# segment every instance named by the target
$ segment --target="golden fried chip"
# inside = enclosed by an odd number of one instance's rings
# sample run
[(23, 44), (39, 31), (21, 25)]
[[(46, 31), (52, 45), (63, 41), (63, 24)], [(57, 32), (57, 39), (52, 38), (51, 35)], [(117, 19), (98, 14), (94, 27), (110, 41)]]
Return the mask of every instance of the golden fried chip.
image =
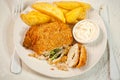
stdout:
[(42, 13), (35, 11), (31, 11), (26, 14), (21, 14), (20, 16), (23, 21), (28, 25), (30, 26), (37, 25), (42, 24), (40, 23), (45, 23), (50, 21), (50, 17)]
[(86, 14), (87, 14), (85, 10), (83, 8), (80, 10), (80, 14), (78, 18), (76, 19), (81, 20), (82, 20), (86, 18)]
[(80, 6), (80, 3), (76, 1), (61, 1), (59, 2), (54, 2), (54, 4), (55, 4), (59, 7), (63, 8), (64, 9), (71, 10)]
[(58, 8), (65, 14), (70, 11), (59, 7)]
[(65, 14), (67, 15), (65, 15), (67, 23), (76, 23), (78, 18), (83, 10), (83, 8), (81, 7), (77, 8), (76, 8), (72, 10)]
[(87, 3), (83, 2), (73, 1), (62, 1), (58, 2), (54, 2), (54, 4), (55, 4), (59, 7), (63, 8), (64, 9), (70, 10), (74, 9), (78, 7), (82, 7), (86, 10), (89, 10), (91, 7), (91, 5)]
[(32, 6), (33, 8), (46, 14), (54, 17), (60, 20), (65, 23), (65, 18), (63, 12), (56, 6), (52, 4), (45, 2), (40, 2), (32, 4)]
[(80, 6), (84, 8), (85, 11), (90, 9), (91, 7), (91, 5), (87, 3), (83, 2), (80, 2)]

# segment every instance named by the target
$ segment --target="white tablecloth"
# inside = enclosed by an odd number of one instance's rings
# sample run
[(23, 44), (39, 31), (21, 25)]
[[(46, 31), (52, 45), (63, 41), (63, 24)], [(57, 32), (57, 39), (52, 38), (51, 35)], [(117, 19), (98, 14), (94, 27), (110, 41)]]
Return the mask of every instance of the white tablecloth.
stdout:
[[(22, 71), (21, 73), (16, 75), (11, 73), (10, 70), (10, 57), (12, 53), (9, 51), (13, 49), (11, 36), (12, 34), (12, 28), (13, 26), (7, 24), (10, 22), (11, 18), (10, 13), (12, 8), (11, 5), (13, 5), (12, 2), (12, 0), (0, 0), (0, 80), (52, 80), (52, 79), (39, 74), (35, 72), (30, 69), (23, 63), (22, 67), (23, 65)], [(120, 68), (120, 49), (117, 48), (120, 48), (120, 28), (119, 30), (120, 22), (120, 4), (119, 6), (120, 0), (87, 0), (83, 0), (81, 1), (86, 1), (92, 4), (93, 7), (98, 10), (99, 7), (102, 3), (102, 5), (107, 4), (109, 6), (110, 20), (110, 28), (112, 35), (112, 36), (114, 43), (114, 53), (116, 57), (116, 59), (119, 65), (119, 70)], [(107, 50), (106, 50), (104, 55), (103, 56), (100, 60), (95, 67), (94, 67), (89, 71), (83, 75), (74, 77), (66, 80), (109, 80), (109, 63)], [(26, 0), (25, 4), (31, 3), (29, 2), (29, 0)]]

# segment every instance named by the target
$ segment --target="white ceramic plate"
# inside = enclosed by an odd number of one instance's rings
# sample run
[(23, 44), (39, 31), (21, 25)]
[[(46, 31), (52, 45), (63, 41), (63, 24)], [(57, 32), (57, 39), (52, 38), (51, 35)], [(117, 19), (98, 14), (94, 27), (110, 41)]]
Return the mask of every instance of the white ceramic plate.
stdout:
[[(91, 19), (92, 20), (99, 25), (100, 29), (100, 35), (97, 41), (93, 43), (89, 44), (87, 44), (85, 45), (87, 49), (88, 58), (87, 65), (86, 65), (83, 67), (79, 69), (69, 69), (69, 71), (64, 71), (58, 70), (50, 65), (45, 61), (36, 59), (32, 57), (30, 57), (27, 55), (33, 51), (31, 51), (26, 49), (22, 46), (22, 42), (23, 42), (26, 31), (29, 29), (29, 26), (26, 25), (20, 18), (20, 17), (17, 18), (14, 29), (14, 41), (16, 48), (16, 50), (19, 56), (26, 65), (33, 70), (41, 74), (51, 77), (61, 78), (65, 78), (75, 76), (80, 75), (88, 71), (99, 61), (103, 54), (105, 50), (107, 41), (107, 36), (105, 28), (105, 26), (102, 19), (101, 18), (95, 10), (91, 10), (88, 15), (88, 19)], [(51, 68), (54, 68), (54, 70), (51, 70)]]

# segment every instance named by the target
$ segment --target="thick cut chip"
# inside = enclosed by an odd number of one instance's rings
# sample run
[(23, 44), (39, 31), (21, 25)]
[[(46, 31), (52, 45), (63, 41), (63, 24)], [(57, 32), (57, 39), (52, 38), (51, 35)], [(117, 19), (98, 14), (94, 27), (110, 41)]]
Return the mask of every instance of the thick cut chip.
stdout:
[(55, 4), (59, 7), (63, 8), (64, 9), (70, 10), (74, 9), (78, 7), (82, 7), (86, 10), (89, 10), (91, 7), (91, 5), (87, 3), (83, 2), (73, 1), (62, 1), (58, 2), (54, 2), (54, 4)]
[(82, 12), (83, 10), (83, 8), (81, 7), (77, 8), (76, 8), (72, 10), (65, 14), (67, 15), (65, 15), (67, 23), (76, 23), (78, 18)]
[(54, 4), (55, 4), (59, 7), (63, 8), (64, 9), (71, 10), (80, 6), (80, 3), (76, 1), (61, 1), (59, 2), (54, 2)]
[(87, 13), (83, 8), (80, 10), (80, 14), (78, 18), (76, 19), (81, 20), (82, 20), (86, 18), (88, 16), (86, 15)]
[(84, 8), (85, 11), (91, 9), (91, 5), (87, 3), (83, 2), (80, 2), (80, 6)]
[(59, 7), (58, 8), (65, 14), (70, 11)]
[(32, 6), (33, 8), (46, 14), (54, 17), (60, 20), (65, 23), (65, 18), (63, 12), (56, 6), (52, 4), (45, 2), (40, 2), (32, 4)]
[(23, 21), (28, 25), (30, 26), (37, 25), (42, 24), (40, 23), (45, 23), (50, 21), (50, 17), (42, 13), (35, 11), (31, 11), (26, 14), (21, 14), (20, 16)]

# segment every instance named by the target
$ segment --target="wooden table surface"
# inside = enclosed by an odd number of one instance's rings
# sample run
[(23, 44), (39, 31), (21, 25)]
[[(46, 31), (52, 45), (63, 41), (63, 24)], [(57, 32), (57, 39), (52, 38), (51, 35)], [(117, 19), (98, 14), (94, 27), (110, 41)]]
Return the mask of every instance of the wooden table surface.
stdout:
[[(12, 28), (8, 25), (5, 23), (10, 20), (10, 14), (11, 8), (9, 3), (7, 2), (10, 0), (0, 0), (0, 80), (53, 80), (53, 79), (46, 77), (36, 73), (31, 70), (23, 63), (22, 73), (21, 73), (17, 75), (11, 73), (10, 70), (10, 57), (12, 53), (8, 52), (9, 51), (13, 49), (14, 48), (10, 45), (14, 44), (10, 42), (12, 42), (12, 39), (10, 39), (12, 31)], [(80, 0), (82, 1), (86, 1), (90, 3), (97, 11), (99, 9), (100, 5), (105, 5), (107, 4), (109, 8), (110, 18), (110, 31), (112, 34), (112, 36), (114, 44), (114, 54), (116, 58), (117, 62), (119, 65), (119, 70), (120, 68), (120, 40), (120, 21), (120, 0)], [(107, 49), (107, 47), (106, 50), (104, 54), (98, 63), (89, 71), (83, 75), (74, 77), (73, 78), (63, 79), (61, 80), (109, 80), (109, 59)], [(9, 43), (5, 41), (8, 39)], [(26, 0), (26, 2), (30, 0)], [(10, 3), (12, 3), (11, 1)], [(9, 50), (8, 48), (9, 46)]]

